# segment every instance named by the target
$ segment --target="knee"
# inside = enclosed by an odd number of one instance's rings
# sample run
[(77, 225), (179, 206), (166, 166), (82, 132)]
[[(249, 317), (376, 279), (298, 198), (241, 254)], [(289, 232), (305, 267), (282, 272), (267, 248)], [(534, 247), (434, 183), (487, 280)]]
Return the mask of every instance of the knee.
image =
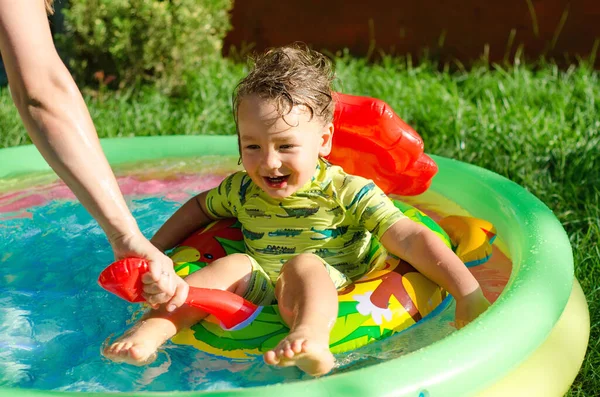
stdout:
[(247, 255), (246, 254), (238, 253), (232, 253), (234, 254), (230, 254), (223, 258), (227, 258), (231, 261), (233, 262), (237, 262), (248, 261), (249, 260)]
[(316, 255), (311, 253), (303, 253), (296, 256), (285, 263), (282, 267), (281, 272), (297, 272), (300, 270), (305, 270), (313, 266), (317, 266), (322, 267), (323, 263), (320, 258)]

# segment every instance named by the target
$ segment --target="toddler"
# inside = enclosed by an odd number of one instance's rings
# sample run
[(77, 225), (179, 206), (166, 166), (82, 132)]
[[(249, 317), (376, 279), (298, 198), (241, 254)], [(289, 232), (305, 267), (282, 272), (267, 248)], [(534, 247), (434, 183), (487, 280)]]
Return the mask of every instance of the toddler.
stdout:
[[(246, 254), (234, 254), (217, 260), (186, 278), (190, 286), (228, 290), (262, 306), (277, 302), (282, 317), (290, 329), (290, 333), (273, 349), (264, 354), (265, 363), (282, 366), (294, 365), (315, 377), (328, 373), (334, 365), (334, 358), (329, 349), (329, 334), (337, 316), (337, 291), (370, 271), (383, 265), (388, 252), (400, 257), (452, 294), (456, 301), (456, 325), (460, 328), (485, 311), (489, 304), (483, 296), (479, 284), (460, 260), (434, 233), (408, 219), (372, 181), (345, 173), (341, 168), (328, 163), (324, 158), (330, 153), (333, 133), (334, 98), (332, 93), (333, 69), (327, 57), (304, 47), (294, 46), (274, 49), (257, 58), (251, 72), (237, 86), (234, 95), (234, 111), (242, 163), (245, 170), (229, 176), (217, 188), (201, 193), (184, 204), (157, 232), (151, 241), (161, 250), (171, 249), (196, 230), (216, 219), (237, 217), (241, 223), (246, 247)], [(178, 309), (158, 307), (103, 351), (104, 355), (113, 360), (139, 365), (152, 361), (158, 347), (181, 330), (201, 321), (207, 314), (201, 310), (184, 305)]]

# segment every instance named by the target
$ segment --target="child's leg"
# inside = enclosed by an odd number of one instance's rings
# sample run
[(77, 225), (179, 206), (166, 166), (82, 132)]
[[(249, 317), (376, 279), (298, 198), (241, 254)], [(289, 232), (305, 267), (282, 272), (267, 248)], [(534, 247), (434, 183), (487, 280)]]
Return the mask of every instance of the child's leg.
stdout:
[(316, 256), (312, 254), (301, 254), (286, 263), (283, 267), (276, 286), (276, 294), (281, 315), (290, 328), (290, 334), (272, 350), (264, 354), (265, 363), (282, 366), (288, 366), (295, 365), (307, 373), (314, 376), (324, 375), (330, 371), (334, 364), (334, 358), (329, 349), (329, 334), (337, 316), (338, 305), (336, 289), (322, 261)]
[[(103, 355), (116, 362), (125, 362), (135, 365), (144, 365), (153, 361), (156, 357), (157, 348), (176, 334), (179, 330), (190, 327), (207, 316), (205, 312), (193, 307), (185, 305), (172, 312), (168, 312), (162, 307), (149, 313), (123, 335), (104, 350)], [(217, 260), (189, 276), (185, 279), (189, 286), (227, 290), (240, 295), (244, 294), (248, 286), (248, 277), (252, 270), (252, 266), (248, 256), (241, 254), (233, 254)]]

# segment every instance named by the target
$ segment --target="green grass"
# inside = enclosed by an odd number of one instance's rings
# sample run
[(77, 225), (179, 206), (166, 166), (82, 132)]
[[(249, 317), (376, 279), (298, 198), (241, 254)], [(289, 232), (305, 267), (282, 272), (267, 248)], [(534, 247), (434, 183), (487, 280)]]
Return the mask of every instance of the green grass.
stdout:
[[(476, 67), (470, 71), (438, 72), (434, 65), (426, 62), (415, 66), (403, 59), (385, 58), (377, 65), (369, 65), (363, 59), (340, 58), (337, 63), (339, 80), (338, 89), (347, 93), (377, 97), (384, 100), (424, 137), (427, 152), (454, 158), (488, 168), (522, 185), (547, 204), (561, 221), (569, 236), (574, 250), (575, 270), (588, 299), (592, 324), (589, 350), (583, 366), (568, 396), (600, 396), (599, 364), (600, 288), (600, 252), (597, 243), (600, 239), (600, 87), (599, 74), (583, 64), (562, 71), (552, 64), (535, 65), (514, 65), (510, 67)], [(188, 85), (187, 97), (171, 99), (148, 89), (117, 94), (100, 90), (86, 97), (100, 137), (176, 134), (230, 134), (235, 131), (231, 116), (230, 96), (234, 85), (244, 74), (244, 66), (224, 63), (201, 71)], [(5, 88), (0, 91), (0, 147), (30, 143)]]

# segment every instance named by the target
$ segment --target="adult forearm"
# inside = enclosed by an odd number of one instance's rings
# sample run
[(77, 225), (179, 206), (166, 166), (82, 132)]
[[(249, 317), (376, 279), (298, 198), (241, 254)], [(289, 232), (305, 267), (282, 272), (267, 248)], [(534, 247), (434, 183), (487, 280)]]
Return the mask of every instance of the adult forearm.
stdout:
[(102, 151), (92, 122), (82, 97), (70, 74), (59, 57), (54, 46), (43, 0), (0, 0), (0, 50), (6, 69), (12, 95), (30, 137), (50, 165), (71, 189), (86, 208), (99, 223), (109, 237), (119, 238), (132, 232), (139, 232), (136, 224), (126, 206), (115, 179)]
[(102, 151), (91, 119), (81, 95), (65, 67), (61, 63), (51, 70), (43, 70), (37, 81), (11, 81), (11, 92), (25, 126), (33, 142), (49, 164), (70, 188), (85, 207), (98, 222), (109, 238), (138, 232), (137, 226), (126, 205), (111, 169)]

